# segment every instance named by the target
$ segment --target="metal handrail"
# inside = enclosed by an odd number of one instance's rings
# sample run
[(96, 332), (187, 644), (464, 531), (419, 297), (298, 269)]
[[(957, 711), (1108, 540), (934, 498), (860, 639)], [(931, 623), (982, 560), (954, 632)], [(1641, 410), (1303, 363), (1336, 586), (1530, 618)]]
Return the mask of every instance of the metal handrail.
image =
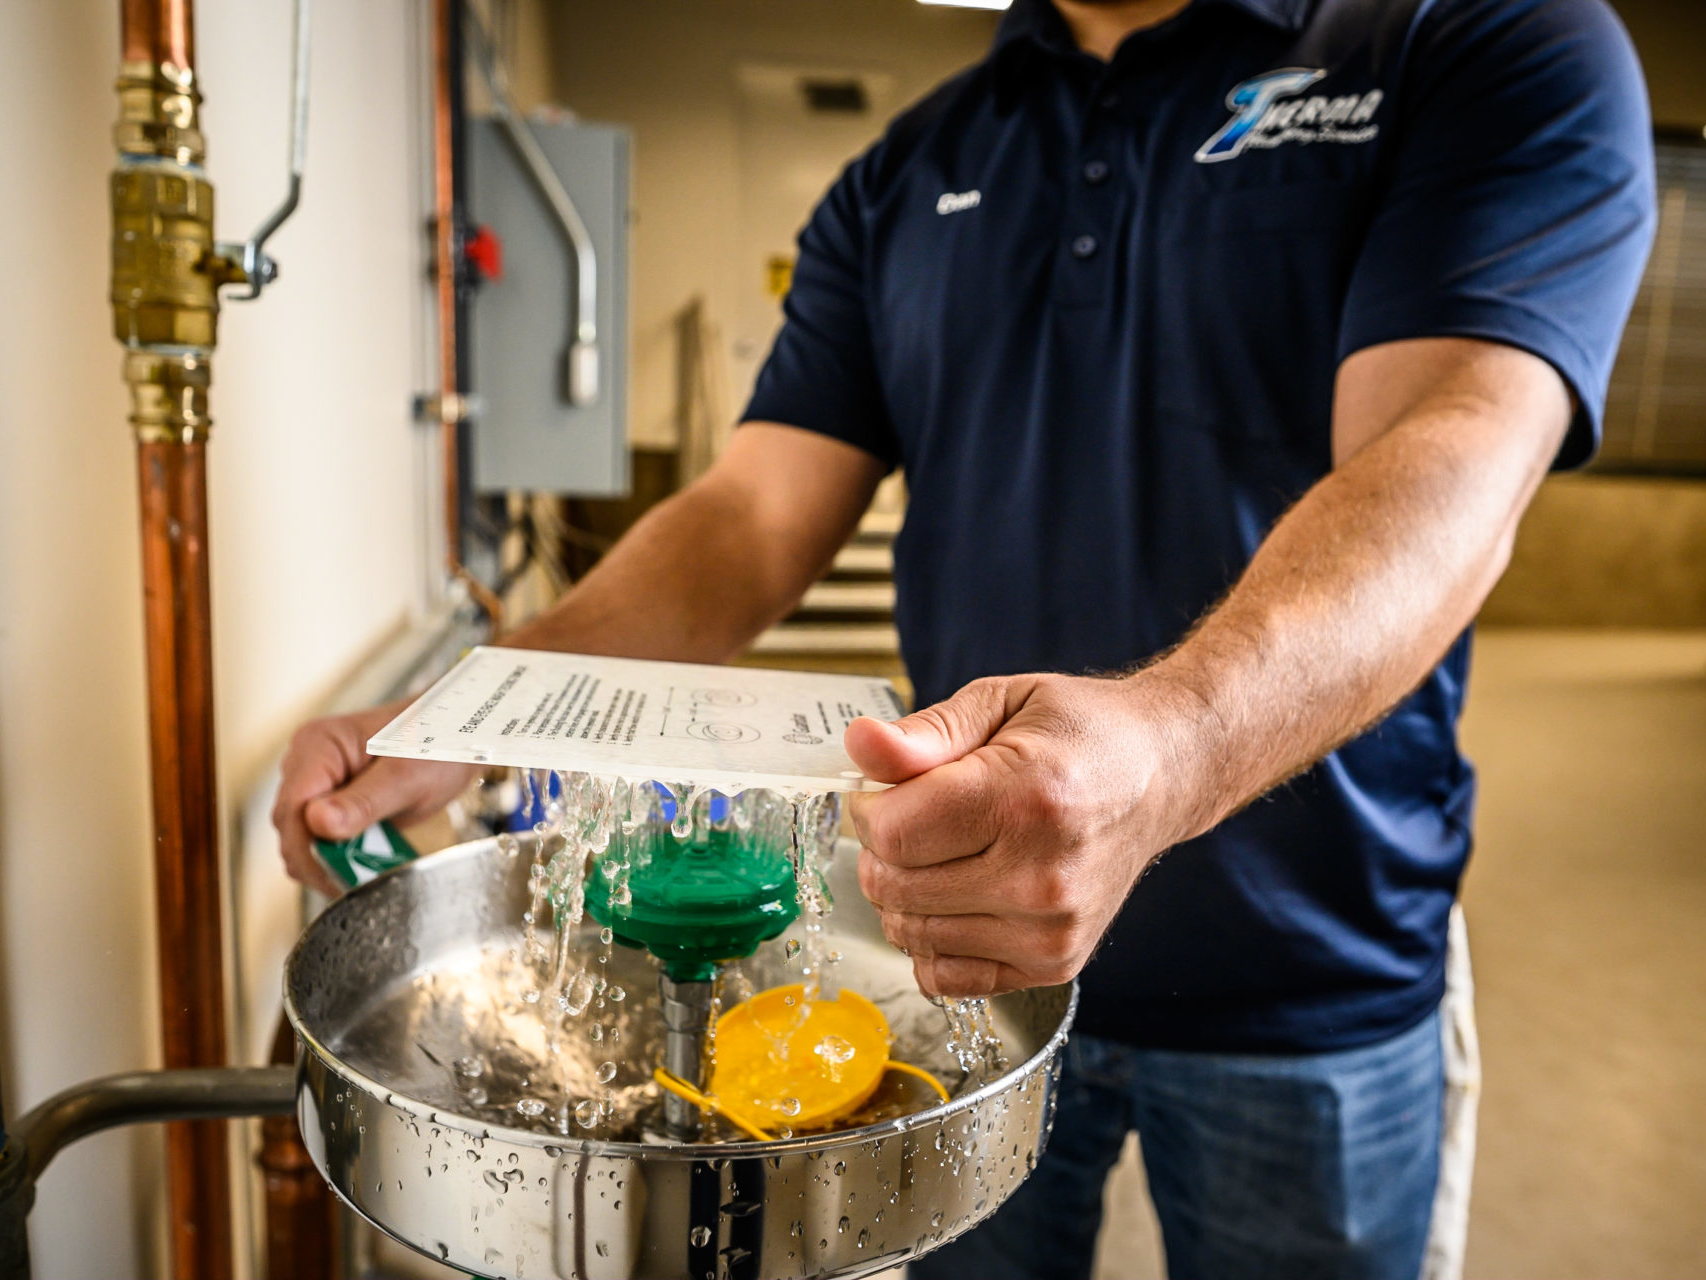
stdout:
[(119, 1073), (86, 1081), (54, 1095), (22, 1116), (12, 1127), (11, 1139), (25, 1150), (29, 1179), (37, 1180), (62, 1148), (84, 1137), (114, 1127), (140, 1123), (284, 1114), (294, 1112), (296, 1093), (295, 1071), (289, 1066), (194, 1068)]

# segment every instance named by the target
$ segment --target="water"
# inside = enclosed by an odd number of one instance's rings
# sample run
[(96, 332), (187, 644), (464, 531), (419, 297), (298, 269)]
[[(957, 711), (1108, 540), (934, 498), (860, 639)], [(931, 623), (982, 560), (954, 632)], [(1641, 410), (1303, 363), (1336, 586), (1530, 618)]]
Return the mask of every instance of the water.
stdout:
[[(596, 864), (619, 911), (632, 868), (648, 859), (657, 839), (703, 837), (709, 829), (732, 830), (788, 850), (800, 915), (784, 936), (744, 962), (725, 966), (717, 984), (717, 1010), (745, 1000), (758, 989), (798, 982), (803, 990), (766, 1029), (779, 1053), (809, 1015), (813, 1001), (835, 997), (845, 950), (851, 979), (890, 1019), (894, 1056), (934, 1071), (951, 1090), (975, 1086), (1007, 1068), (986, 1000), (926, 1003), (893, 952), (878, 941), (831, 935), (827, 927), (834, 905), (826, 875), (841, 822), (840, 795), (787, 796), (752, 788), (728, 798), (706, 789), (539, 771), (520, 771), (523, 812), (533, 818), (527, 900), (517, 937), (487, 945), (455, 965), (416, 975), (407, 991), (382, 995), (379, 1013), (357, 1029), (339, 1051), (360, 1058), (363, 1042), (409, 1037), (425, 1058), (420, 1078), (389, 1083), (428, 1104), (494, 1123), (571, 1136), (633, 1141), (656, 1128), (660, 1101), (650, 1068), (662, 1059), (655, 960), (615, 945), (611, 929), (586, 922), (586, 877)], [(892, 1072), (848, 1126), (890, 1120), (934, 1104), (936, 1097), (918, 1082)], [(838, 1036), (825, 1036), (811, 1049), (833, 1077), (853, 1058), (854, 1046)], [(712, 1122), (705, 1136), (714, 1142), (739, 1136)], [(506, 834), (499, 845), (511, 857), (527, 846)], [(798, 1115), (799, 1100), (788, 1099), (780, 1110)]]
[(833, 1081), (840, 1082), (842, 1075), (842, 1069), (856, 1054), (855, 1046), (843, 1038), (835, 1035), (826, 1035), (813, 1046), (813, 1052), (825, 1065), (825, 1069)]
[(938, 996), (930, 999), (944, 1012), (948, 1025), (947, 1047), (968, 1083), (980, 1085), (1006, 1072), (1009, 1064), (991, 1018), (988, 999), (982, 998), (947, 1000)]

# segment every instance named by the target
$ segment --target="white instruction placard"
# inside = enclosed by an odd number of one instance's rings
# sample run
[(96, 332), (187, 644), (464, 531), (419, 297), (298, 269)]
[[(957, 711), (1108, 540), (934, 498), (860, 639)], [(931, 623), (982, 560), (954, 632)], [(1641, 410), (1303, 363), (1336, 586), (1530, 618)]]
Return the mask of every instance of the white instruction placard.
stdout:
[(894, 685), (882, 678), (650, 661), (493, 647), (476, 647), (422, 697), (368, 742), (370, 754), (587, 772), (736, 789), (750, 785), (809, 791), (855, 791), (879, 787), (861, 776), (845, 753), (842, 738), (846, 726), (861, 715), (892, 721), (905, 712)]

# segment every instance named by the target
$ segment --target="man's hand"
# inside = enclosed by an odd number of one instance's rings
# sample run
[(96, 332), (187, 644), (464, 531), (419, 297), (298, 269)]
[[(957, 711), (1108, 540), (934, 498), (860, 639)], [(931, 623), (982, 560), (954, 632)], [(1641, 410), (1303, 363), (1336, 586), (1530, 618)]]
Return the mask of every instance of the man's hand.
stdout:
[(885, 936), (911, 956), (919, 984), (926, 993), (970, 997), (1071, 980), (1084, 966), (1146, 865), (1196, 826), (1193, 780), (1212, 778), (1219, 744), (1203, 703), (1157, 674), (1143, 673), (1122, 679), (1034, 675), (977, 680), (949, 699), (890, 724), (862, 718), (847, 729), (846, 750), (868, 778), (899, 784), (887, 791), (854, 795), (850, 810), (861, 844), (859, 884), (881, 914)]
[(312, 850), (313, 838), (341, 841), (352, 838), (380, 819), (391, 818), (406, 823), (437, 813), (467, 786), (477, 770), (471, 765), (367, 756), (365, 743), (407, 704), (400, 702), (358, 713), (315, 720), (298, 729), (283, 760), (281, 782), (271, 820), (280, 834), (281, 852), (288, 873), (299, 882), (334, 897), (343, 891)]

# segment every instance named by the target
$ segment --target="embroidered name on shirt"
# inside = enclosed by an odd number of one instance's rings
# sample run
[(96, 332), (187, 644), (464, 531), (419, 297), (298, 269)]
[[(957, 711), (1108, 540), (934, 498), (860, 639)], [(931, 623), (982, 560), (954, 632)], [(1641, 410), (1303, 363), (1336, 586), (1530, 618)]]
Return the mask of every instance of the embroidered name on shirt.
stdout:
[(975, 190), (956, 193), (944, 193), (940, 195), (936, 204), (936, 212), (941, 216), (976, 208), (981, 202), (981, 191)]
[(1268, 73), (1236, 85), (1227, 96), (1227, 107), (1234, 113), (1231, 119), (1203, 144), (1194, 155), (1197, 162), (1206, 164), (1232, 159), (1249, 148), (1270, 149), (1289, 143), (1308, 145), (1316, 143), (1360, 144), (1374, 140), (1380, 127), (1372, 121), (1385, 95), (1378, 89), (1359, 94), (1299, 96), (1326, 75), (1325, 70), (1291, 68)]

